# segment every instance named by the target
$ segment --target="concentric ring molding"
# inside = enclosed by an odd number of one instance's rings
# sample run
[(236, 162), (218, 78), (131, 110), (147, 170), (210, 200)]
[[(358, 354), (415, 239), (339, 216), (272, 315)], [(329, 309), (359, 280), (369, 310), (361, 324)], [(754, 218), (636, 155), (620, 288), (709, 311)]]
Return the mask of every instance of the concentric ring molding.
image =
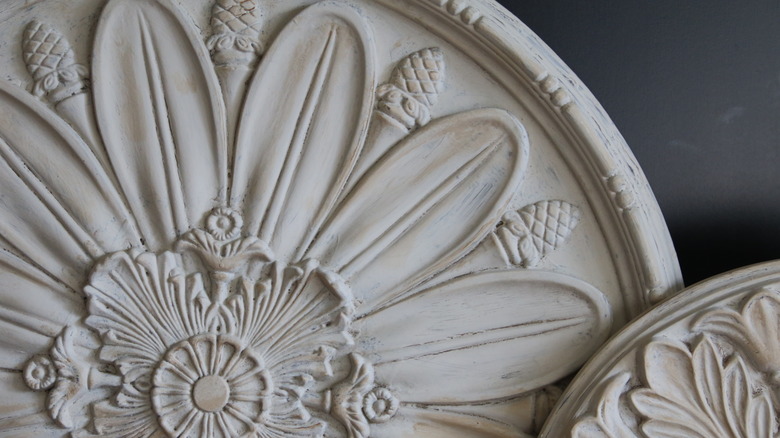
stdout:
[[(621, 324), (681, 287), (679, 269), (663, 219), (645, 179), (619, 133), (592, 96), (562, 62), (519, 21), (488, 1), (109, 0), (11, 2), (1, 13), (0, 35), (17, 43), (0, 46), (0, 72), (12, 81), (0, 88), (0, 176), (3, 184), (0, 241), (0, 323), (9, 336), (0, 346), (0, 385), (10, 396), (0, 402), (0, 435), (30, 432), (40, 436), (232, 435), (253, 431), (309, 436), (450, 436), (468, 431), (473, 436), (525, 436), (538, 431), (558, 390), (550, 385), (573, 371)], [(211, 400), (203, 388), (222, 388)]]
[(629, 324), (594, 355), (569, 386), (549, 418), (539, 437), (631, 437), (668, 435), (689, 436), (769, 436), (778, 426), (775, 394), (779, 347), (777, 336), (780, 312), (780, 263), (773, 261), (724, 273), (691, 286)]

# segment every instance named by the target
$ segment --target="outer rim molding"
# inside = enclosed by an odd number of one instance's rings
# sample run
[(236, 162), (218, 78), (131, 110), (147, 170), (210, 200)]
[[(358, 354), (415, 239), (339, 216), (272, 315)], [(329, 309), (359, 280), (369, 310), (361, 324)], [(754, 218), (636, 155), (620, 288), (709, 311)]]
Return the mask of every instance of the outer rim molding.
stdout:
[[(626, 309), (629, 315), (636, 316), (648, 307), (679, 291), (683, 285), (676, 254), (664, 220), (651, 189), (628, 145), (600, 104), (580, 80), (552, 50), (521, 21), (501, 6), (489, 0), (418, 0), (419, 7), (435, 11), (449, 22), (476, 36), (484, 46), (501, 57), (510, 70), (532, 84), (540, 99), (546, 103), (549, 111), (569, 130), (579, 153), (571, 159), (586, 160), (589, 171), (602, 176), (598, 192), (610, 193), (609, 202), (614, 210), (614, 218), (602, 218), (604, 226), (616, 225), (624, 237), (618, 242), (613, 242), (617, 263), (627, 254), (636, 274), (634, 278), (623, 278), (625, 289), (642, 293), (627, 300)], [(378, 0), (400, 11), (404, 10), (396, 1)]]
[(774, 391), (778, 340), (772, 334), (777, 332), (780, 316), (780, 262), (772, 261), (727, 272), (693, 285), (649, 311), (625, 327), (591, 358), (574, 379), (549, 417), (539, 437), (627, 437), (654, 436), (663, 429), (668, 433), (695, 436), (769, 436), (777, 427)]

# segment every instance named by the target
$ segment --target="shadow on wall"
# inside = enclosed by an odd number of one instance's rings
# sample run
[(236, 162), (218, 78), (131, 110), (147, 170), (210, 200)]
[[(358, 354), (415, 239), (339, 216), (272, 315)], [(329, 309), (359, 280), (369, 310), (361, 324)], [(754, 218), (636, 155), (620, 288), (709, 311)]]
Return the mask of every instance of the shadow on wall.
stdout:
[(698, 220), (693, 219), (669, 228), (675, 245), (686, 285), (690, 285), (714, 275), (744, 266), (777, 258), (777, 253), (780, 246), (780, 229), (777, 223), (770, 220), (769, 214), (763, 217), (752, 215), (748, 217), (736, 217), (732, 212), (727, 212), (718, 220), (708, 217), (703, 217)]

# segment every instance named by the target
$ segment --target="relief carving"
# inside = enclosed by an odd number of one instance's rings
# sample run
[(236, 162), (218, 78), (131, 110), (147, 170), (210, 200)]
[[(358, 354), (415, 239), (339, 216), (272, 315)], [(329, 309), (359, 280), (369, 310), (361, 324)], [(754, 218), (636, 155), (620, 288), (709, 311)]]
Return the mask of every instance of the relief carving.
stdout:
[(505, 213), (500, 224), (494, 232), (494, 237), (498, 243), (497, 247), (508, 264), (525, 267), (533, 267), (547, 254), (562, 245), (569, 237), (581, 218), (581, 212), (577, 207), (567, 202), (555, 200), (556, 201), (541, 201), (524, 207), (516, 211), (512, 211)]
[[(387, 82), (377, 87), (372, 27), (354, 4), (326, 1), (301, 10), (273, 39), (265, 52), (261, 43), (263, 11), (255, 0), (220, 0), (212, 7), (211, 36), (204, 39), (177, 5), (166, 0), (110, 0), (99, 19), (92, 57), (92, 91), (83, 94), (86, 74), (61, 34), (34, 21), (24, 36), (25, 60), (36, 84), (33, 91), (54, 104), (81, 93), (74, 105), (50, 107), (19, 90), (0, 84), (2, 105), (18, 110), (19, 117), (0, 121), (3, 195), (8, 201), (0, 225), (7, 265), (46, 286), (39, 293), (56, 303), (61, 294), (86, 297), (86, 309), (75, 310), (46, 352), (28, 355), (19, 377), (33, 393), (45, 394), (48, 426), (75, 436), (332, 437), (395, 436), (416, 424), (473, 422), (475, 417), (442, 408), (449, 405), (478, 406), (534, 392), (574, 371), (610, 331), (612, 312), (605, 295), (587, 282), (558, 272), (512, 270), (500, 265), (451, 278), (444, 273), (489, 237), (516, 194), (527, 163), (529, 141), (521, 121), (505, 110), (488, 107), (439, 116), (431, 110), (445, 86), (445, 53), (438, 47), (418, 48), (397, 60)], [(506, 215), (500, 234), (515, 265), (530, 266), (564, 242), (581, 217), (578, 209), (564, 201), (542, 201)], [(23, 415), (2, 427), (25, 428)], [(523, 432), (497, 420), (490, 420), (519, 437)]]
[[(611, 198), (624, 189), (603, 179), (611, 173), (642, 177), (609, 160), (626, 152), (587, 138), (567, 124), (609, 126), (603, 113), (573, 116), (584, 89), (572, 87), (554, 67), (543, 78), (531, 64), (546, 58), (522, 45), (536, 41), (521, 33), (506, 39), (505, 17), (482, 1), (244, 0), (77, 0), (61, 19), (45, 0), (20, 9), (15, 19), (0, 23), (0, 34), (22, 40), (11, 57), (0, 45), (0, 58), (18, 61), (20, 86), (0, 84), (0, 375), (0, 436), (81, 437), (427, 437), (458, 436), (527, 437), (537, 433), (560, 394), (561, 381), (587, 360), (619, 322), (641, 309), (631, 285), (651, 283), (667, 294), (677, 273), (673, 257), (609, 258), (623, 247), (665, 236), (651, 221), (617, 222)], [(638, 191), (632, 202), (652, 210), (654, 200)], [(653, 277), (632, 269), (645, 264), (666, 276)], [(591, 196), (587, 189), (604, 186), (608, 194)]]
[(428, 48), (411, 54), (398, 63), (393, 71), (389, 82), (379, 86), (377, 90), (378, 104), (378, 112), (386, 118), (395, 122), (407, 131), (423, 126), (431, 120), (430, 108), (437, 102), (438, 95), (444, 87), (445, 69), (443, 54), (439, 48)]
[(75, 62), (73, 51), (68, 41), (58, 31), (43, 23), (33, 21), (26, 28), (23, 39), (23, 55), (28, 70), (35, 82), (32, 93), (40, 97), (46, 95), (49, 100), (55, 104), (68, 97), (83, 92), (86, 85), (85, 80), (88, 75), (86, 67)]
[(780, 294), (772, 284), (747, 295), (738, 309), (727, 306), (715, 306), (689, 318), (690, 333), (683, 337), (659, 333), (637, 353), (637, 371), (621, 371), (601, 383), (595, 398), (595, 411), (576, 422), (570, 432), (573, 437), (629, 438), (679, 436), (692, 437), (729, 437), (738, 438), (775, 436), (780, 425), (778, 421), (777, 377), (780, 351), (777, 334), (780, 329)]

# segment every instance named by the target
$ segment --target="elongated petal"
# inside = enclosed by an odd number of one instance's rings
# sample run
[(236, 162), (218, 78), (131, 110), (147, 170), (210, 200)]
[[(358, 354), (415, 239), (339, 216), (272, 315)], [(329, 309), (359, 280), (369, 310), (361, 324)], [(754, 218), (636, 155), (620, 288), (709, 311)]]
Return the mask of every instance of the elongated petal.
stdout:
[(249, 88), (237, 139), (231, 198), (234, 208), (244, 210), (248, 231), (269, 242), (280, 259), (296, 258), (311, 240), (318, 227), (332, 207), (355, 161), (367, 129), (375, 84), (373, 41), (361, 16), (352, 7), (329, 3), (312, 6), (301, 13), (280, 33), (258, 69)]
[(495, 109), (484, 109), (457, 114), (431, 123), (400, 144), (360, 181), (338, 210), (312, 249), (311, 256), (336, 269), (341, 269), (344, 276), (351, 279), (353, 289), (366, 310), (398, 298), (416, 284), (447, 266), (477, 244), (497, 222), (517, 186), (526, 163), (528, 144), (526, 133), (518, 121), (507, 112)]
[(111, 251), (125, 248), (139, 241), (122, 200), (92, 153), (71, 128), (46, 107), (23, 91), (0, 83), (0, 184), (3, 188), (0, 196), (0, 234), (14, 249), (75, 288), (80, 286), (84, 272), (91, 260)]
[(610, 327), (611, 313), (604, 295), (588, 284), (574, 278), (550, 272), (522, 271), (497, 271), (467, 276), (421, 292), (407, 299), (361, 319), (354, 325), (363, 340), (361, 348), (369, 352), (374, 363), (378, 382), (391, 382), (399, 400), (409, 402), (438, 403), (492, 399), (521, 393), (550, 383), (576, 369), (604, 340)]
[(192, 24), (185, 22), (177, 8), (169, 0), (143, 0), (123, 1), (113, 0), (105, 7), (97, 32), (93, 63), (93, 74), (96, 111), (99, 126), (111, 162), (149, 247), (154, 250), (168, 244), (179, 233), (198, 223), (223, 194), (226, 187), (226, 142), (224, 112), (219, 86), (206, 49)]

